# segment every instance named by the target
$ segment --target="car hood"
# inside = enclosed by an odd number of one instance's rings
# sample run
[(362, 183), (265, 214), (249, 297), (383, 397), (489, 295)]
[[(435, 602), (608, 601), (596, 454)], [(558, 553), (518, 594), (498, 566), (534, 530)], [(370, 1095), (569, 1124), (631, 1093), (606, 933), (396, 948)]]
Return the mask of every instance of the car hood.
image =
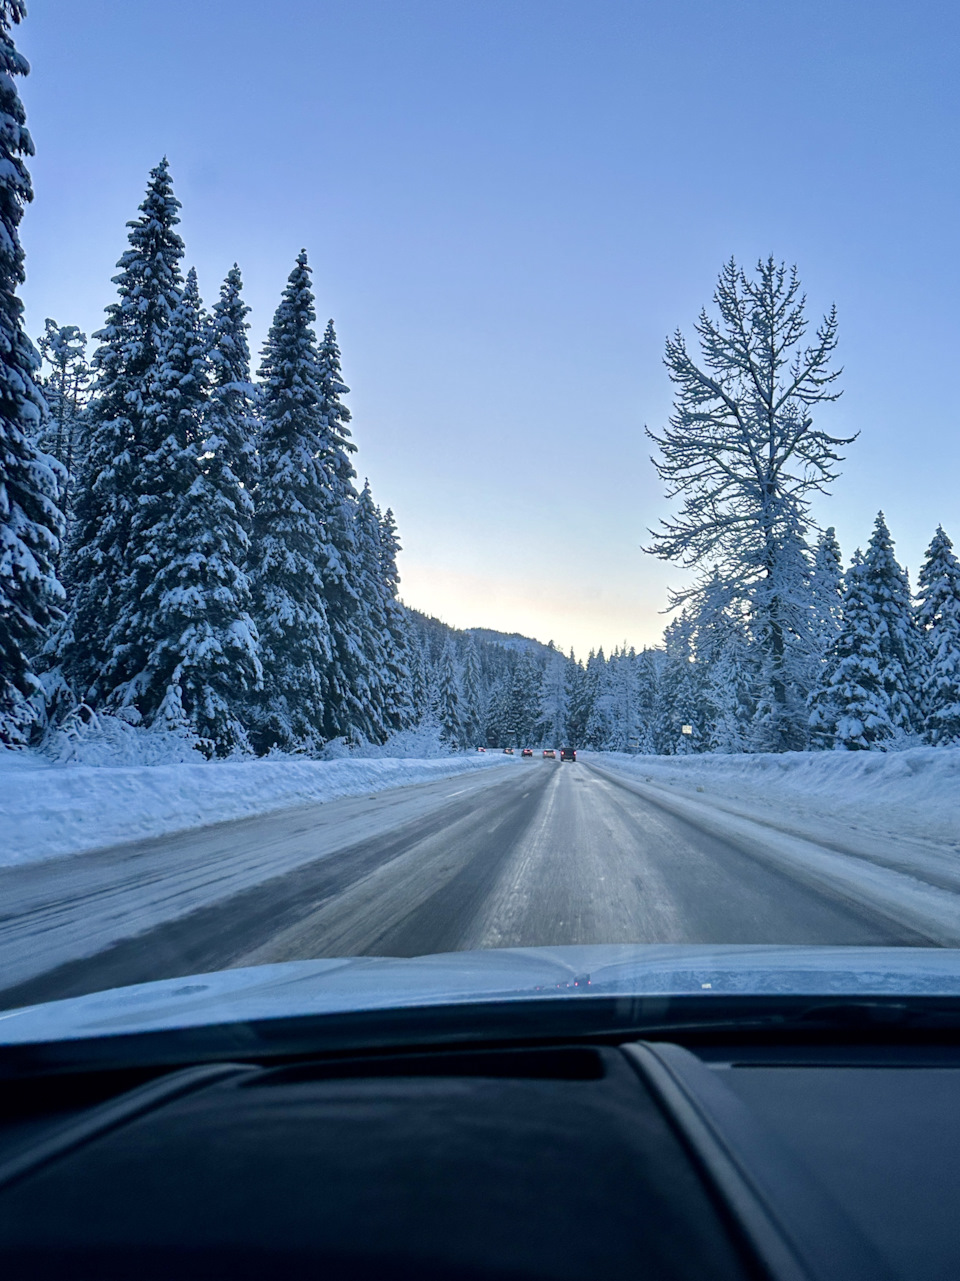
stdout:
[(673, 945), (601, 945), (487, 950), (402, 958), (362, 957), (311, 960), (236, 969), (142, 984), (0, 1013), (0, 1045), (82, 1038), (346, 1012), (563, 998), (671, 996), (695, 994), (864, 996), (873, 995), (960, 996), (960, 949)]

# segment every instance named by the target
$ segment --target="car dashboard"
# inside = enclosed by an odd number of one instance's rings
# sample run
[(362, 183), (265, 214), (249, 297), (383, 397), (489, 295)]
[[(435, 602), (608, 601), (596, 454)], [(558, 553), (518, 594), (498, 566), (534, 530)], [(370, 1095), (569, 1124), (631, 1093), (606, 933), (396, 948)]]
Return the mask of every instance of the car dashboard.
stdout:
[(452, 1035), (418, 1045), (265, 1052), (252, 1029), (233, 1036), (233, 1059), (218, 1059), (208, 1049), (193, 1062), (114, 1062), (104, 1071), (80, 1061), (28, 1068), (24, 1055), (5, 1061), (0, 1122), (0, 1274), (5, 1278), (341, 1278), (664, 1279), (929, 1281), (960, 1277), (960, 1053), (952, 1036), (737, 1035), (583, 1036), (473, 1042)]

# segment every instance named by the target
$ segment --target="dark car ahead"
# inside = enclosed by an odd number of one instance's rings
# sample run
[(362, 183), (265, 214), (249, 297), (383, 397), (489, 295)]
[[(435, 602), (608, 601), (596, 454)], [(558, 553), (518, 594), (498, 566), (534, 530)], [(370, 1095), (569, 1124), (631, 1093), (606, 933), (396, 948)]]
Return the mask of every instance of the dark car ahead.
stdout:
[(521, 752), (521, 757), (533, 757), (533, 750), (530, 748), (524, 748)]
[(562, 747), (560, 753), (560, 761), (571, 761), (576, 762), (576, 750), (571, 747)]

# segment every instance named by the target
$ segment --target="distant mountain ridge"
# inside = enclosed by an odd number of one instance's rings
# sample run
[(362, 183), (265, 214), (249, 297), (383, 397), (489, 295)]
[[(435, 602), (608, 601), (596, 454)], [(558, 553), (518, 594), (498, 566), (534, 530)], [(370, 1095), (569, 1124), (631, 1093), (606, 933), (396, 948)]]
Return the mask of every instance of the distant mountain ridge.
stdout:
[(556, 651), (556, 647), (522, 635), (518, 633), (507, 634), (496, 630), (484, 628), (468, 628), (464, 630), (478, 640), (498, 645), (504, 648), (522, 653), (529, 652), (540, 658), (545, 657)]

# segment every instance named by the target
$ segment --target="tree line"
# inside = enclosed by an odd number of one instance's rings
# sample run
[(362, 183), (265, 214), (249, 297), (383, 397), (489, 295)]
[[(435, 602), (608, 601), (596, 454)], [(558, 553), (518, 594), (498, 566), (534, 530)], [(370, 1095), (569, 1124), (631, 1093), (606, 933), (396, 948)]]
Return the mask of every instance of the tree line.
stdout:
[(24, 331), (18, 290), (25, 278), (19, 223), (32, 194), (27, 162), (34, 151), (16, 81), (29, 71), (10, 34), (25, 14), (23, 0), (0, 0), (0, 730), (0, 743), (15, 747), (40, 741), (51, 728), (103, 713), (188, 736), (209, 756), (274, 750), (318, 752), (333, 740), (376, 744), (419, 726), (451, 746), (560, 744), (661, 753), (883, 748), (960, 742), (960, 568), (946, 534), (938, 527), (913, 594), (881, 513), (866, 549), (844, 570), (833, 529), (817, 530), (811, 501), (829, 491), (850, 438), (831, 436), (814, 419), (837, 396), (837, 317), (832, 309), (811, 334), (796, 272), (767, 258), (750, 277), (731, 260), (718, 278), (713, 317), (703, 310), (696, 324), (698, 356), (679, 332), (666, 342), (666, 363), (676, 396), (653, 463), (680, 510), (652, 534), (648, 552), (696, 570), (693, 584), (670, 599), (675, 615), (657, 648), (593, 653), (585, 663), (535, 642), (457, 631), (405, 607), (399, 597), (397, 522), (357, 480), (337, 335), (332, 321), (318, 334), (308, 255), (297, 255), (253, 376), (240, 270), (233, 266), (208, 312), (178, 234), (179, 212), (166, 159), (153, 170), (113, 281), (117, 290), (88, 365), (86, 335), (49, 319), (36, 348)]
[[(806, 612), (802, 619), (807, 665), (804, 673), (795, 673), (787, 687), (797, 708), (793, 750), (860, 749), (887, 750), (922, 744), (960, 745), (960, 564), (943, 529), (938, 528), (925, 556), (914, 597), (906, 572), (898, 563), (882, 512), (878, 517), (865, 553), (857, 551), (845, 573), (833, 528), (826, 529), (818, 538), (807, 583)], [(669, 755), (703, 752), (739, 753), (770, 750), (768, 661), (748, 610), (729, 584), (716, 574), (666, 628), (663, 645), (637, 653), (624, 647), (605, 658), (602, 650), (568, 672), (568, 706), (577, 709), (569, 731), (583, 745), (599, 749)]]
[[(769, 750), (768, 662), (749, 611), (733, 586), (716, 572), (666, 627), (662, 645), (637, 651), (624, 645), (606, 656), (601, 648), (583, 663), (554, 649), (530, 643), (518, 651), (478, 643), (477, 638), (415, 615), (420, 647), (434, 691), (429, 703), (444, 738), (454, 744), (557, 746), (564, 742), (598, 750), (671, 755), (705, 752), (736, 753)], [(802, 686), (795, 672), (788, 689), (797, 706), (797, 750), (887, 750), (922, 744), (960, 745), (960, 563), (945, 532), (939, 526), (925, 555), (915, 596), (897, 559), (883, 513), (879, 513), (865, 553), (857, 550), (845, 572), (833, 527), (818, 536), (806, 580), (804, 613), (791, 643), (799, 643), (801, 624), (807, 659)]]
[(153, 170), (114, 280), (117, 288), (88, 371), (80, 332), (48, 321), (41, 347), (50, 371), (41, 388), (49, 407), (31, 438), (54, 462), (61, 543), (55, 562), (63, 605), (33, 664), (40, 686), (24, 704), (21, 737), (79, 712), (110, 712), (134, 723), (191, 734), (208, 755), (317, 749), (332, 738), (380, 742), (415, 719), (409, 663), (411, 644), (407, 616), (397, 597), (397, 531), (392, 512), (379, 509), (367, 484), (358, 490), (338, 344), (332, 321), (318, 338), (308, 255), (299, 253), (269, 331), (255, 383), (252, 378), (240, 270), (232, 267), (209, 314), (202, 303), (195, 270), (182, 273), (183, 243), (176, 230), (180, 215), (166, 159)]
[(692, 586), (671, 595), (677, 614), (665, 632), (661, 669), (665, 704), (647, 725), (658, 725), (655, 750), (781, 751), (828, 747), (883, 748), (921, 741), (942, 744), (960, 740), (960, 574), (948, 537), (938, 527), (922, 567), (915, 601), (881, 512), (864, 555), (858, 551), (844, 574), (833, 528), (819, 531), (811, 511), (814, 498), (828, 494), (852, 437), (831, 436), (817, 421), (821, 409), (838, 399), (837, 315), (832, 307), (811, 333), (797, 272), (769, 257), (750, 276), (731, 259), (721, 271), (714, 295), (715, 313), (701, 312), (695, 327), (700, 352), (692, 353), (679, 330), (666, 344), (666, 366), (675, 389), (673, 412), (662, 432), (647, 432), (659, 451), (653, 463), (679, 509), (652, 534), (649, 552), (695, 570)]

